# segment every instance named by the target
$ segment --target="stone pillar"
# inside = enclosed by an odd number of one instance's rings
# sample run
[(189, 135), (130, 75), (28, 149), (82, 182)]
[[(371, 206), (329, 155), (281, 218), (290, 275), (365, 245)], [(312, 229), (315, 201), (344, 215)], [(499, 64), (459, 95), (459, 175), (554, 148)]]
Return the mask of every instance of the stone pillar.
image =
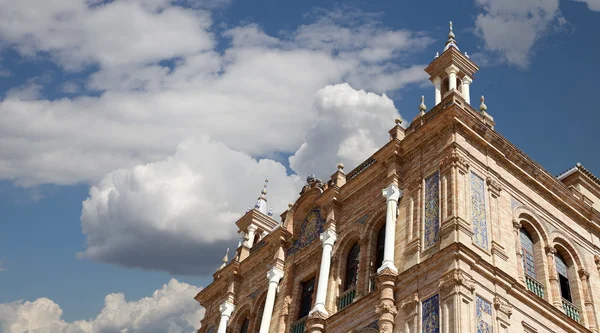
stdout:
[(291, 303), (291, 298), (288, 294), (284, 299), (279, 321), (279, 326), (276, 332), (280, 333), (284, 333), (287, 331), (286, 322), (287, 324), (287, 319), (289, 315), (289, 307)]
[(438, 76), (433, 79), (434, 89), (435, 87), (435, 102), (434, 106), (440, 103), (442, 98), (441, 93), (441, 83), (442, 81), (440, 77)]
[(524, 283), (525, 282), (524, 278), (523, 257), (521, 250), (520, 234), (520, 230), (522, 227), (521, 223), (517, 221), (513, 221), (513, 229), (515, 236), (515, 244), (516, 256), (518, 263), (517, 267), (518, 275), (519, 280)]
[(592, 296), (590, 290), (590, 283), (589, 279), (590, 275), (588, 271), (584, 269), (580, 269), (578, 272), (581, 280), (582, 288), (584, 309), (582, 309), (582, 313), (581, 317), (585, 326), (592, 332), (598, 332), (597, 323), (595, 313), (594, 305), (592, 300)]
[(545, 249), (547, 257), (547, 261), (549, 274), (549, 285), (550, 289), (549, 300), (555, 307), (562, 310), (562, 304), (560, 292), (560, 288), (558, 276), (556, 269), (555, 259), (556, 249), (548, 245)]
[(449, 324), (440, 332), (447, 333), (452, 333), (473, 332), (475, 319), (473, 313), (473, 306), (475, 283), (466, 273), (460, 270), (455, 270), (447, 273), (442, 277), (439, 283), (440, 318), (447, 318), (443, 321)]
[(470, 103), (470, 84), (472, 83), (472, 79), (470, 77), (466, 76), (462, 79), (462, 94), (465, 100), (469, 105)]
[(256, 232), (258, 228), (254, 225), (250, 225), (249, 227), (248, 225), (248, 239), (246, 242), (247, 247), (250, 248), (254, 245), (253, 244), (255, 236), (255, 232)]
[(328, 317), (328, 312), (326, 311), (325, 304), (328, 286), (328, 281), (330, 269), (332, 250), (334, 244), (337, 239), (337, 235), (334, 229), (330, 228), (320, 235), (320, 239), (323, 244), (323, 248), (319, 273), (315, 305), (310, 314), (317, 312), (319, 312)]
[(455, 90), (457, 88), (456, 85), (456, 74), (458, 73), (458, 69), (456, 66), (452, 65), (449, 67), (444, 71), (448, 74), (449, 84), (449, 91)]
[(226, 333), (229, 322), (230, 317), (235, 307), (230, 301), (225, 301), (220, 307), (221, 316), (219, 325), (218, 329), (218, 333)]
[(284, 274), (282, 270), (274, 266), (267, 274), (269, 281), (268, 289), (260, 327), (259, 333), (268, 333), (269, 331), (275, 299), (275, 298), (280, 281)]
[(378, 287), (380, 291), (380, 302), (376, 307), (375, 311), (378, 316), (378, 327), (380, 333), (386, 333), (393, 332), (395, 319), (398, 312), (395, 305), (394, 294), (394, 286), (397, 275), (397, 271), (393, 271), (386, 267), (383, 271), (378, 271), (377, 282), (378, 280)]
[(394, 261), (395, 232), (397, 213), (397, 203), (403, 192), (394, 184), (390, 184), (387, 188), (382, 191), (383, 196), (386, 197), (387, 203), (385, 235), (385, 239), (384, 254), (382, 266), (378, 268), (377, 273), (387, 269), (398, 274)]

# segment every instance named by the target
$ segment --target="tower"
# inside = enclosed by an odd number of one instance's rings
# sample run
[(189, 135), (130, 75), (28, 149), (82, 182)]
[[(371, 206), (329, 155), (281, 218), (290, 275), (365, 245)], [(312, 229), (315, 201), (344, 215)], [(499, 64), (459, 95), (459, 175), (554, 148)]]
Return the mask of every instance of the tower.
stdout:
[(470, 85), (474, 79), (474, 74), (480, 69), (468, 56), (466, 52), (462, 54), (459, 49), (453, 32), (452, 23), (450, 21), (448, 39), (445, 45), (443, 53), (435, 58), (425, 70), (430, 76), (430, 81), (433, 83), (435, 91), (435, 105), (439, 104), (444, 97), (451, 91), (456, 91), (461, 94), (465, 101), (470, 105)]

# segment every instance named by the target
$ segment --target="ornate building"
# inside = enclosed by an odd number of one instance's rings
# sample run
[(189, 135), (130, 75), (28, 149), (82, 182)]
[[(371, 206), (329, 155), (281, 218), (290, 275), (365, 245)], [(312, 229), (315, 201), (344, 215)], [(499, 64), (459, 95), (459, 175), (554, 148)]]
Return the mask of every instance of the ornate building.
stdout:
[(236, 222), (242, 237), (232, 262), (227, 260), (214, 275), (214, 281), (197, 295), (196, 300), (207, 309), (199, 333), (404, 332), (408, 333), (499, 332), (597, 332), (600, 313), (600, 181), (579, 164), (557, 177), (550, 174), (494, 130), (494, 119), (488, 114), (482, 96), (479, 110), (472, 107), (469, 88), (479, 67), (458, 49), (451, 26), (445, 49), (426, 69), (435, 88), (435, 105), (428, 111), (422, 100), (420, 112), (405, 130), (399, 122), (389, 131), (390, 141), (350, 173), (344, 173), (342, 164), (327, 182), (310, 176), (296, 201), (276, 222), (267, 210), (266, 185), (255, 206)]

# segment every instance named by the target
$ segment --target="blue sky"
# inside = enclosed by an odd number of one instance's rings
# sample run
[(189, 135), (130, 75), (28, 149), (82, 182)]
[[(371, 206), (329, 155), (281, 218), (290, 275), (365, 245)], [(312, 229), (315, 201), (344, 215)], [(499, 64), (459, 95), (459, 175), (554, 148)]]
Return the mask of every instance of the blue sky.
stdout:
[[(0, 327), (10, 332), (42, 327), (41, 332), (60, 332), (75, 327), (82, 332), (102, 332), (127, 328), (132, 332), (153, 332), (161, 327), (106, 320), (105, 296), (123, 292), (126, 303), (115, 301), (121, 313), (134, 312), (145, 297), (168, 298), (162, 314), (186, 333), (197, 327), (201, 309), (189, 297), (209, 282), (227, 247), (237, 246), (235, 221), (256, 200), (265, 178), (270, 178), (269, 203), (277, 215), (294, 201), (307, 173), (327, 179), (341, 161), (349, 171), (387, 140), (387, 133), (398, 113), (409, 122), (417, 113), (421, 94), (432, 107), (433, 89), (422, 69), (443, 49), (451, 19), (458, 43), (481, 67), (470, 89), (474, 106), (484, 94), (489, 112), (497, 122), (496, 130), (555, 175), (580, 162), (593, 173), (600, 174), (598, 111), (596, 103), (599, 46), (594, 41), (600, 28), (600, 3), (596, 1), (544, 0), (379, 1), (194, 1), (140, 0), (103, 1), (61, 0), (48, 5), (45, 1), (0, 1), (0, 210), (2, 218), (0, 237)], [(18, 315), (33, 315), (47, 310), (47, 322), (20, 323)]]

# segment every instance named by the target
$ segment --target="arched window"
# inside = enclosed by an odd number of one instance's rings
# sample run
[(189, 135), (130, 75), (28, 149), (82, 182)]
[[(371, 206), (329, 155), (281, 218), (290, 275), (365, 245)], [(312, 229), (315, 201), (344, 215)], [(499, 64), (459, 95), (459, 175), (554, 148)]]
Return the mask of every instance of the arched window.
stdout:
[(249, 320), (247, 318), (243, 321), (240, 331), (240, 333), (248, 333), (249, 324)]
[(375, 265), (374, 270), (376, 271), (382, 265), (384, 256), (385, 240), (385, 224), (379, 231), (377, 237), (375, 253)]
[(525, 274), (535, 279), (536, 275), (534, 255), (534, 243), (529, 233), (522, 228), (520, 230), (521, 251), (523, 263), (524, 271)]
[(349, 251), (346, 263), (346, 268), (344, 284), (344, 291), (349, 289), (356, 284), (357, 276), (358, 272), (358, 268), (360, 249), (358, 243), (355, 243)]
[(569, 302), (573, 303), (571, 291), (567, 270), (567, 266), (561, 255), (557, 253), (555, 257), (556, 268), (559, 279), (561, 297)]

